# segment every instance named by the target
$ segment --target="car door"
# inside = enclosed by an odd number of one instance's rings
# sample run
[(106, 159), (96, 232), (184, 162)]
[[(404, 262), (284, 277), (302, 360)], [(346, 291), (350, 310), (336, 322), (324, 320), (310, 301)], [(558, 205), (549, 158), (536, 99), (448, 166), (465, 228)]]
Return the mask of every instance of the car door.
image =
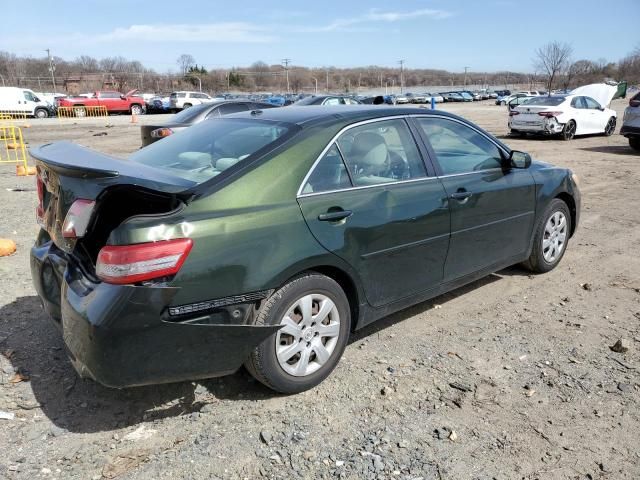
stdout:
[(328, 145), (304, 181), (299, 193), (298, 201), (308, 226), (319, 243), (351, 265), (360, 276), (369, 304), (380, 306), (438, 285), (442, 282), (443, 268), (449, 241), (449, 212), (445, 190), (440, 181), (428, 171), (408, 125), (402, 117), (367, 122), (349, 127)]
[(585, 95), (583, 98), (585, 103), (588, 114), (589, 121), (588, 125), (591, 133), (600, 133), (604, 132), (607, 123), (609, 119), (608, 113), (604, 112), (600, 104), (594, 99)]
[(414, 119), (436, 161), (437, 172), (448, 196), (451, 215), (451, 238), (444, 271), (444, 281), (450, 281), (478, 271), (511, 261), (516, 262), (522, 260), (529, 247), (535, 215), (535, 184), (532, 174), (526, 169), (503, 169), (506, 152), (495, 142), (479, 130), (457, 119), (434, 116), (427, 116)]
[(586, 106), (586, 103), (583, 96), (577, 96), (572, 99), (570, 104), (573, 109), (573, 116), (575, 117), (576, 125), (576, 134), (583, 134), (590, 133), (591, 129), (590, 124), (590, 116)]

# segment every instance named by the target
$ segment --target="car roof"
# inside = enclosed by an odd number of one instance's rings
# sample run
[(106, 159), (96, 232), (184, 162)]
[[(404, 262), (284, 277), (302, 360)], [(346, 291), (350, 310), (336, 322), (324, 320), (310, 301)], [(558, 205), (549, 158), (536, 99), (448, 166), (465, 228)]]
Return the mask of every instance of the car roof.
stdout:
[(423, 108), (374, 105), (362, 105), (318, 106), (311, 108), (304, 106), (291, 106), (262, 110), (256, 115), (256, 111), (236, 113), (228, 116), (237, 118), (248, 117), (257, 118), (264, 120), (292, 123), (304, 127), (334, 119), (336, 123), (353, 122), (386, 117), (400, 115), (411, 115), (428, 114), (435, 111), (439, 115), (454, 118), (461, 118), (453, 114), (439, 110), (432, 110)]

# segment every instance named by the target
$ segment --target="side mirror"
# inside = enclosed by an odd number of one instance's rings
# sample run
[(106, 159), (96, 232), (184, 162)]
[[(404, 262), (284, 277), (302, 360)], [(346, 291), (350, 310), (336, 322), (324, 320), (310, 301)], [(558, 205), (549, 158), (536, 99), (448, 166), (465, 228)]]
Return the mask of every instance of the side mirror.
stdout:
[(510, 167), (514, 168), (523, 169), (529, 168), (531, 164), (531, 156), (527, 153), (519, 151), (512, 150), (509, 157), (509, 163)]

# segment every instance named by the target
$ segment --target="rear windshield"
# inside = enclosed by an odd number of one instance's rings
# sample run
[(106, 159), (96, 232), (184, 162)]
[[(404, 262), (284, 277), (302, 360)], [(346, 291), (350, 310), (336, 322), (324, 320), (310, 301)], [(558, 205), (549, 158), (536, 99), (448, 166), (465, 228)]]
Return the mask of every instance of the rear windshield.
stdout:
[(204, 182), (220, 174), (227, 169), (244, 161), (253, 154), (264, 148), (273, 147), (282, 142), (286, 134), (295, 130), (295, 126), (287, 123), (264, 121), (249, 118), (243, 119), (219, 118), (204, 121), (143, 148), (129, 157), (131, 161), (166, 170), (173, 174), (198, 183)]
[(561, 96), (552, 96), (550, 97), (535, 97), (530, 99), (527, 103), (528, 106), (536, 105), (539, 106), (557, 106), (564, 102), (566, 98)]

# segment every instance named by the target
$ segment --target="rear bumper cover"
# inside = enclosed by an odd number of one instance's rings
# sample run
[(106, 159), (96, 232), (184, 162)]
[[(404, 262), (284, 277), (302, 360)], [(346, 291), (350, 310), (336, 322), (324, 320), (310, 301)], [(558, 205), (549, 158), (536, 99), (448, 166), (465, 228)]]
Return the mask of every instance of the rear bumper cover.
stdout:
[(630, 126), (622, 124), (624, 125), (621, 127), (620, 134), (628, 138), (640, 138), (640, 127)]
[(176, 287), (115, 285), (91, 281), (77, 264), (50, 241), (31, 249), (31, 271), (34, 285), (46, 311), (60, 327), (73, 364), (80, 376), (92, 378), (103, 385), (118, 388), (221, 376), (236, 371), (247, 358), (251, 350), (275, 332), (280, 326), (263, 326), (219, 324), (178, 323), (165, 320), (167, 307), (177, 291)]

